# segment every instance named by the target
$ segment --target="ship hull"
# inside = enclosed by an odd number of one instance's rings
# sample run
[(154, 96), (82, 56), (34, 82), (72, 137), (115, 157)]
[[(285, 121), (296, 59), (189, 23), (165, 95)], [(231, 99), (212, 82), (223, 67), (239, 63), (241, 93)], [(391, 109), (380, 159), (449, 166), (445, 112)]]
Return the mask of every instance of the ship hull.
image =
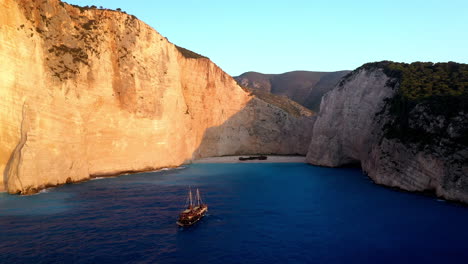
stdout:
[(191, 215), (191, 217), (185, 216), (181, 216), (177, 222), (176, 222), (178, 226), (184, 227), (191, 226), (196, 223), (202, 218), (205, 216), (208, 209), (207, 207), (203, 207), (201, 211)]

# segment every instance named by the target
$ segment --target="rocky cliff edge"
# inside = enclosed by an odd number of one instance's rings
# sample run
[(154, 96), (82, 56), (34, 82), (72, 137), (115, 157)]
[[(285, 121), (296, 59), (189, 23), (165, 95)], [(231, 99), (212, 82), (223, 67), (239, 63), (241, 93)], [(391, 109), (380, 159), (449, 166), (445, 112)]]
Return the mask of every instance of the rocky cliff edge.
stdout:
[(443, 64), (419, 63), (409, 65), (386, 62), (367, 64), (345, 77), (341, 84), (337, 86), (322, 99), (320, 111), (313, 129), (313, 134), (306, 160), (312, 164), (334, 167), (350, 164), (359, 164), (369, 177), (377, 183), (410, 191), (430, 192), (446, 199), (468, 203), (468, 114), (466, 101), (468, 66), (454, 63)]
[[(313, 118), (309, 116), (294, 116), (279, 107), (261, 101), (239, 87), (234, 80), (208, 59), (174, 45), (153, 29), (133, 16), (117, 11), (75, 7), (56, 0), (37, 1), (15, 0), (2, 0), (0, 4), (0, 58), (0, 150), (0, 187), (11, 193), (30, 194), (46, 187), (85, 180), (93, 176), (142, 171), (179, 165), (197, 157), (243, 153), (306, 154)], [(269, 134), (267, 140), (263, 141), (262, 133)], [(208, 128), (220, 128), (207, 134)], [(243, 112), (248, 118), (238, 118)]]

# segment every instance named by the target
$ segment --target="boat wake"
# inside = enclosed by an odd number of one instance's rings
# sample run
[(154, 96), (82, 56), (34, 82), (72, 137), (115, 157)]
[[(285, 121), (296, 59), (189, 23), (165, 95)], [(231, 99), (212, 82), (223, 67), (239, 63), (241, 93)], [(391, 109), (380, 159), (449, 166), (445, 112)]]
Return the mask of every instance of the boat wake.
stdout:
[(175, 167), (167, 168), (167, 167), (159, 169), (158, 171), (163, 171), (178, 170), (184, 169), (187, 167), (181, 166), (179, 167)]
[(35, 196), (46, 193), (49, 193), (51, 189), (53, 189), (56, 187), (48, 187), (50, 188), (43, 189), (37, 192), (32, 194), (21, 195), (18, 197), (24, 197)]
[(38, 192), (38, 193), (32, 195), (37, 195), (47, 193), (48, 193), (55, 187), (48, 187), (50, 188), (43, 189)]

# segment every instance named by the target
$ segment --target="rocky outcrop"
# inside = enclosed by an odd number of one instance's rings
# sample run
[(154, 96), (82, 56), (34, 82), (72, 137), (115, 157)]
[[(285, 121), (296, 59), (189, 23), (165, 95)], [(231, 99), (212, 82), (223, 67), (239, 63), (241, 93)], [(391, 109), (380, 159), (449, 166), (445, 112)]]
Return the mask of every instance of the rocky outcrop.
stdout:
[(383, 108), (385, 99), (391, 97), (394, 92), (392, 88), (385, 85), (389, 78), (380, 70), (372, 71), (362, 70), (358, 72), (343, 85), (339, 85), (334, 89), (325, 95), (321, 103), (321, 107), (314, 126), (312, 139), (307, 156), (307, 160), (313, 164), (333, 167), (345, 165), (359, 162), (367, 157), (370, 147), (374, 140), (371, 136), (374, 129), (374, 116)]
[(388, 109), (380, 116), (376, 118), (377, 124), (384, 125), (381, 129), (376, 130), (373, 137), (381, 140), (377, 144), (373, 144), (367, 158), (362, 160), (362, 167), (376, 183), (388, 186), (395, 187), (410, 191), (416, 191), (431, 192), (442, 198), (468, 203), (468, 142), (459, 138), (468, 136), (468, 112), (460, 111), (450, 117), (434, 114), (421, 102), (409, 113), (409, 128), (416, 132), (413, 138), (407, 131), (405, 137), (389, 136), (385, 124), (391, 124), (393, 120), (388, 114)]
[[(325, 166), (336, 167), (351, 164), (359, 164), (369, 177), (377, 183), (410, 191), (433, 192), (439, 197), (468, 203), (468, 148), (466, 140), (468, 113), (460, 107), (448, 114), (443, 114), (438, 110), (434, 110), (435, 106), (441, 105), (443, 98), (434, 97), (435, 103), (430, 106), (426, 103), (429, 99), (415, 101), (415, 106), (410, 107), (398, 101), (401, 96), (400, 81), (380, 67), (363, 66), (348, 76), (322, 99), (320, 111), (313, 129), (313, 134), (307, 157), (308, 163)], [(394, 132), (400, 119), (405, 121), (406, 129), (398, 134)], [(410, 111), (406, 115), (403, 110)]]
[[(180, 165), (196, 157), (245, 153), (257, 153), (306, 154), (302, 146), (296, 148), (298, 142), (307, 143), (313, 118), (309, 116), (295, 116), (274, 105), (261, 101), (239, 87), (235, 81), (208, 59), (175, 46), (153, 29), (133, 16), (116, 11), (74, 7), (56, 0), (39, 1), (5, 0), (0, 2), (0, 96), (0, 170), (3, 176), (0, 180), (0, 187), (11, 193), (29, 194), (48, 186), (86, 180), (93, 176), (141, 171)], [(228, 123), (228, 128), (206, 134), (208, 129), (218, 127)], [(262, 133), (267, 133), (269, 137), (263, 141)], [(237, 117), (243, 110), (246, 114), (241, 118)]]
[(309, 109), (318, 112), (322, 96), (336, 85), (343, 76), (350, 72), (349, 71), (327, 72), (296, 71), (279, 74), (265, 74), (254, 72), (247, 72), (239, 76), (234, 77), (241, 86), (246, 87), (255, 91), (268, 92), (277, 95), (285, 96)]
[[(219, 126), (208, 128), (205, 133), (199, 148), (194, 153), (194, 158), (207, 157), (213, 157), (229, 155), (268, 154), (289, 154), (305, 155), (308, 150), (308, 146), (310, 142), (313, 125), (315, 118), (310, 112), (305, 111), (300, 114), (296, 111), (290, 113), (279, 108), (272, 103), (254, 97), (243, 109)], [(239, 124), (250, 124), (247, 126), (239, 126)]]

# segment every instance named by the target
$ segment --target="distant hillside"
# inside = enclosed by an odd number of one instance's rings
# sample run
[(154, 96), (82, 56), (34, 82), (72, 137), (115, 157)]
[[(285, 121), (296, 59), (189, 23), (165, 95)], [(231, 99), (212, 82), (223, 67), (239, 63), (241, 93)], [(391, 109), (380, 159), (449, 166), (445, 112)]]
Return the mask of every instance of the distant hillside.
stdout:
[(349, 71), (327, 72), (296, 71), (280, 74), (264, 74), (256, 72), (248, 72), (236, 77), (234, 77), (240, 85), (252, 89), (279, 95), (283, 95), (314, 111), (318, 112), (322, 96), (336, 85), (342, 77), (349, 73)]

